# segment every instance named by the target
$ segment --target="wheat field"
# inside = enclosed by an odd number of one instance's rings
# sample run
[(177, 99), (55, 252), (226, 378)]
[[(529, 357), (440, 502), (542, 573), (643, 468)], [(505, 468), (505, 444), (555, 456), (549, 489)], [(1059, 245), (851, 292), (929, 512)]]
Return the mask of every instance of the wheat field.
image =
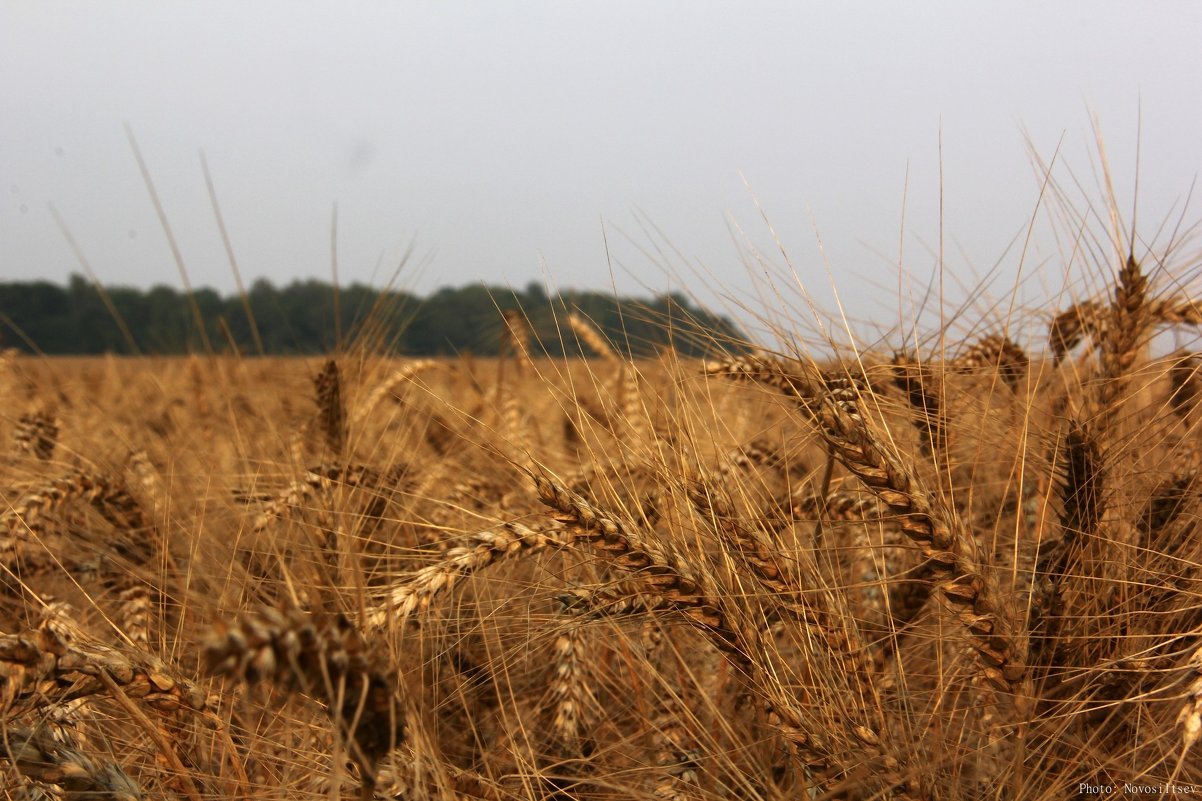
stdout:
[(531, 350), (517, 315), (506, 316), (507, 355), (499, 360), (390, 358), (365, 342), (324, 358), (46, 359), (6, 352), (0, 372), (2, 525), (0, 529), (0, 781), (5, 799), (1037, 799), (1100, 794), (1188, 794), (1202, 788), (1202, 573), (1199, 355), (1151, 349), (1156, 332), (1202, 324), (1202, 308), (1130, 256), (1096, 298), (1032, 314), (1043, 339), (1029, 356), (1004, 328), (922, 352), (872, 352), (831, 360), (716, 343), (710, 360), (624, 360), (585, 319), (563, 321), (596, 358), (554, 361)]

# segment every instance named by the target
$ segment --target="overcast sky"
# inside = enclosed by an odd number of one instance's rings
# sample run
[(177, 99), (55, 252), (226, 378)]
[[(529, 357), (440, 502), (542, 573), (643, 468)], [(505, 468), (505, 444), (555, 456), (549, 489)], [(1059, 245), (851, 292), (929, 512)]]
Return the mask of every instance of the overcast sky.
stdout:
[[(704, 284), (703, 297), (770, 295), (753, 249), (781, 268), (773, 230), (801, 281), (825, 307), (833, 304), (826, 265), (854, 315), (896, 319), (899, 251), (904, 295), (918, 296), (931, 275), (943, 230), (948, 295), (992, 278), (985, 305), (1005, 305), (1019, 265), (1018, 237), (1036, 209), (1041, 184), (1028, 145), (1047, 160), (1060, 149), (1058, 178), (1104, 211), (1095, 176), (1099, 160), (1091, 117), (1098, 117), (1124, 218), (1129, 222), (1140, 124), (1139, 228), (1150, 239), (1167, 217), (1175, 220), (1202, 164), (1202, 3), (993, 2), (853, 3), (647, 2), (315, 3), (0, 2), (0, 279), (64, 278), (81, 268), (47, 207), (53, 203), (101, 282), (144, 286), (181, 283), (123, 127), (128, 125), (141, 148), (194, 284), (230, 290), (234, 284), (208, 197), (198, 155), (203, 149), (245, 280), (330, 276), (331, 214), (337, 203), (340, 280), (386, 283), (410, 245), (414, 253), (397, 284), (418, 291), (476, 281), (596, 288), (643, 294)], [(1063, 246), (1041, 227), (1026, 261), (1025, 303), (1064, 286)], [(1187, 225), (1199, 219), (1196, 203), (1184, 213)], [(787, 294), (775, 304), (795, 307), (800, 300)]]

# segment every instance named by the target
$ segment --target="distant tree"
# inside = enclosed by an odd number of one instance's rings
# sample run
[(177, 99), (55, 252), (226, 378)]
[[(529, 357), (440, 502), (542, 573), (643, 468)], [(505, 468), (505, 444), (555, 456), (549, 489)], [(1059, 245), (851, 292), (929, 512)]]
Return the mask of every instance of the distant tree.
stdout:
[(571, 311), (589, 318), (620, 352), (640, 356), (651, 355), (670, 341), (682, 355), (694, 356), (713, 350), (715, 342), (740, 336), (732, 322), (694, 307), (678, 292), (643, 301), (594, 292), (568, 291), (550, 298), (541, 283), (531, 282), (523, 289), (477, 285), (441, 289), (424, 299), (400, 292), (381, 291), (357, 284), (340, 289), (336, 321), (333, 287), (317, 280), (295, 281), (280, 289), (263, 278), (251, 283), (246, 300), (201, 288), (190, 297), (172, 287), (156, 286), (146, 291), (120, 286), (101, 291), (82, 276), (72, 275), (65, 288), (46, 282), (0, 283), (0, 325), (13, 329), (3, 333), (4, 344), (29, 350), (30, 343), (49, 354), (128, 353), (134, 351), (164, 354), (199, 352), (204, 346), (192, 306), (198, 308), (209, 342), (218, 352), (258, 353), (253, 331), (258, 331), (265, 354), (317, 354), (362, 341), (370, 346), (414, 355), (497, 354), (502, 332), (502, 313), (516, 309), (529, 322), (534, 350), (552, 356), (587, 356), (566, 329), (564, 316)]

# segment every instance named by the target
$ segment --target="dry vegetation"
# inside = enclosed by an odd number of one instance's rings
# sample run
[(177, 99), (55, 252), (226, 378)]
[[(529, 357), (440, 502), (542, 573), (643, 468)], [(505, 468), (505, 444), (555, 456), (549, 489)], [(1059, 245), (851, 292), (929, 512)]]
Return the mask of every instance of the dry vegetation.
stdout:
[(658, 361), (625, 362), (580, 318), (563, 323), (602, 359), (554, 362), (529, 351), (520, 315), (506, 316), (507, 358), (488, 363), (387, 360), (364, 346), (321, 360), (51, 360), (6, 356), (0, 381), (4, 434), (0, 544), (0, 775), (6, 799), (70, 798), (845, 799), (1065, 798), (1083, 785), (1202, 786), (1202, 563), (1198, 355), (1150, 356), (1155, 330), (1202, 323), (1199, 307), (1129, 257), (1106, 292), (1043, 320), (1050, 355), (1030, 358), (1001, 329), (936, 353), (870, 354), (836, 363), (760, 353), (683, 363), (667, 351)]

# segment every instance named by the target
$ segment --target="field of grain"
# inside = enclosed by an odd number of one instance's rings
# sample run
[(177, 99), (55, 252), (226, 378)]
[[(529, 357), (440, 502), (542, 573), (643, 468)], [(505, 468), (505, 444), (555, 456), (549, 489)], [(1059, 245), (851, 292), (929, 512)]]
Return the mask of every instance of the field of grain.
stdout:
[(1129, 259), (1103, 294), (1038, 321), (1047, 337), (1027, 354), (1000, 329), (933, 353), (872, 353), (832, 363), (742, 348), (702, 361), (619, 359), (584, 321), (573, 322), (597, 358), (559, 361), (528, 353), (517, 325), (503, 360), (384, 358), (365, 346), (318, 359), (44, 359), (7, 353), (0, 374), (2, 525), (0, 532), (0, 783), (3, 799), (800, 799), (1048, 799), (1104, 792), (1202, 792), (1202, 561), (1198, 357), (1186, 351), (1155, 357), (1148, 344), (1156, 331), (1202, 323), (1202, 309)]

